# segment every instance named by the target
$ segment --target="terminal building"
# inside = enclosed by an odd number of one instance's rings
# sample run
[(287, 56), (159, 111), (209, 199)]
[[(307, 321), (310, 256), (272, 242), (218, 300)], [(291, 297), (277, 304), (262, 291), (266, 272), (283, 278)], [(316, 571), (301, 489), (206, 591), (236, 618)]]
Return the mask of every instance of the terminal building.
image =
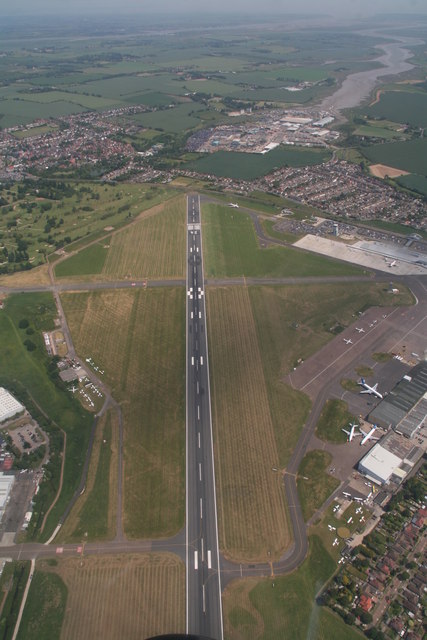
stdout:
[(0, 424), (5, 421), (25, 411), (25, 407), (14, 398), (7, 390), (0, 386)]

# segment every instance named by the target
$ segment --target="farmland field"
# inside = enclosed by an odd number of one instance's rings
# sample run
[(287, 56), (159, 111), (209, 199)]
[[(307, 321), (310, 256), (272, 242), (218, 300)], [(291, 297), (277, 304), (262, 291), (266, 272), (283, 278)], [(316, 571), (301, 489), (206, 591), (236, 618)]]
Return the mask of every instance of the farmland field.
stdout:
[(411, 175), (402, 176), (397, 179), (397, 183), (420, 194), (427, 197), (427, 177), (413, 174)]
[(237, 211), (226, 206), (214, 205), (203, 205), (202, 218), (204, 234), (204, 249), (205, 271), (207, 277), (260, 276), (273, 277), (290, 276), (327, 275), (348, 275), (360, 273), (360, 269), (353, 266), (312, 254), (304, 253), (285, 247), (272, 246), (266, 249), (260, 248), (255, 233), (252, 220), (249, 215), (241, 211)]
[(310, 539), (310, 547), (309, 554), (304, 563), (290, 575), (258, 580), (254, 578), (234, 582), (226, 588), (223, 598), (225, 636), (230, 640), (275, 640), (279, 638), (292, 638), (292, 640), (304, 640), (311, 638), (318, 640), (326, 640), (331, 638), (353, 640), (362, 640), (364, 637), (329, 611), (316, 605), (315, 598), (322, 585), (329, 579), (336, 567), (335, 560), (331, 557), (318, 536), (312, 535)]
[(411, 91), (388, 91), (381, 94), (379, 102), (367, 108), (365, 111), (370, 117), (374, 116), (384, 118), (388, 120), (423, 128), (427, 126), (427, 93), (418, 93)]
[(280, 474), (272, 473), (271, 467), (278, 467), (279, 461), (267, 388), (263, 372), (263, 365), (248, 293), (245, 288), (209, 289), (207, 299), (208, 307), (213, 419), (218, 500), (218, 510), (220, 546), (225, 555), (237, 560), (267, 560), (269, 551), (274, 559), (289, 545), (290, 539), (282, 479)]
[(281, 166), (292, 166), (297, 167), (322, 163), (327, 161), (330, 157), (330, 153), (322, 149), (312, 149), (308, 150), (303, 148), (280, 146), (264, 155), (258, 154), (219, 151), (183, 165), (183, 168), (202, 173), (247, 180), (254, 179), (264, 175)]
[(59, 560), (56, 567), (49, 566), (48, 561), (40, 561), (37, 566), (46, 573), (60, 577), (68, 590), (65, 615), (61, 635), (62, 640), (92, 640), (97, 637), (106, 640), (115, 640), (120, 637), (132, 640), (150, 637), (154, 635), (185, 632), (185, 566), (174, 554), (151, 554), (99, 556)]
[(374, 164), (379, 163), (398, 168), (413, 173), (427, 176), (427, 138), (421, 138), (408, 141), (375, 145), (359, 148), (360, 152)]
[(63, 296), (63, 305), (77, 351), (81, 357), (90, 356), (105, 372), (105, 377), (115, 399), (121, 403), (124, 423), (124, 530), (129, 537), (145, 537), (166, 536), (175, 533), (183, 526), (185, 495), (185, 345), (182, 337), (185, 333), (185, 290), (162, 288), (142, 290), (125, 290), (83, 294), (67, 294)]

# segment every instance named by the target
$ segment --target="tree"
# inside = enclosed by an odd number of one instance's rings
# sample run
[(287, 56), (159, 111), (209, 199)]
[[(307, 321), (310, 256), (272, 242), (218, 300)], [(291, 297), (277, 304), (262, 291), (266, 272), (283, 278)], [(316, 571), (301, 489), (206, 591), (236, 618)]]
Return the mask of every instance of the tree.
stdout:
[(18, 324), (19, 328), (23, 329), (27, 329), (29, 326), (29, 321), (26, 319), (21, 319)]

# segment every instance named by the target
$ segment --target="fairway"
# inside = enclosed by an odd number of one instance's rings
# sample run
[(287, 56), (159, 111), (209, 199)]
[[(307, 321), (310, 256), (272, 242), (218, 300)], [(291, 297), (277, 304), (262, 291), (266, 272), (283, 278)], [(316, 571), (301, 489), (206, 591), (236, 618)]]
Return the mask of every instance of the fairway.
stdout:
[(185, 632), (185, 566), (174, 554), (153, 554), (135, 554), (73, 558), (58, 561), (58, 566), (52, 569), (45, 560), (39, 563), (41, 570), (54, 572), (60, 576), (68, 589), (65, 616), (61, 636), (61, 640), (93, 640), (98, 637), (107, 640), (116, 640), (121, 637), (130, 640), (138, 640), (159, 634)]
[(105, 372), (105, 378), (114, 398), (121, 404), (124, 424), (124, 528), (127, 535), (134, 538), (164, 536), (175, 534), (184, 525), (185, 481), (185, 340), (185, 289), (160, 288), (143, 290), (124, 290), (83, 294), (67, 294), (63, 296), (63, 304), (77, 352), (82, 358), (90, 356)]
[(351, 265), (311, 253), (299, 251), (290, 247), (271, 246), (267, 248), (261, 248), (255, 234), (254, 225), (248, 213), (222, 205), (203, 205), (202, 219), (204, 238), (204, 250), (205, 272), (206, 277), (232, 277), (241, 276), (254, 277), (258, 276), (275, 277), (322, 275), (345, 275), (360, 274), (361, 270)]
[(290, 543), (290, 534), (287, 519), (284, 490), (281, 475), (272, 471), (272, 467), (278, 468), (279, 461), (269, 400), (248, 292), (245, 288), (209, 289), (207, 300), (208, 304), (209, 334), (216, 475), (218, 495), (218, 509), (220, 546), (225, 555), (239, 561), (260, 560), (266, 561), (280, 555)]

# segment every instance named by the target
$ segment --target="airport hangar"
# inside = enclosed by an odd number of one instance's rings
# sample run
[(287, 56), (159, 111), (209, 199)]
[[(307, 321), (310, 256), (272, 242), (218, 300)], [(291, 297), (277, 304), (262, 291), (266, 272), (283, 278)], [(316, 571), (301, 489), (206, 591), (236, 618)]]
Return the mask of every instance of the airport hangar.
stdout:
[(4, 422), (12, 417), (25, 411), (25, 407), (14, 398), (7, 390), (0, 386), (0, 423)]
[(427, 360), (418, 364), (407, 374), (402, 379), (378, 405), (369, 415), (369, 421), (388, 430), (387, 434), (361, 459), (358, 465), (359, 472), (377, 484), (384, 485), (389, 483), (400, 484), (411, 471), (427, 450)]

